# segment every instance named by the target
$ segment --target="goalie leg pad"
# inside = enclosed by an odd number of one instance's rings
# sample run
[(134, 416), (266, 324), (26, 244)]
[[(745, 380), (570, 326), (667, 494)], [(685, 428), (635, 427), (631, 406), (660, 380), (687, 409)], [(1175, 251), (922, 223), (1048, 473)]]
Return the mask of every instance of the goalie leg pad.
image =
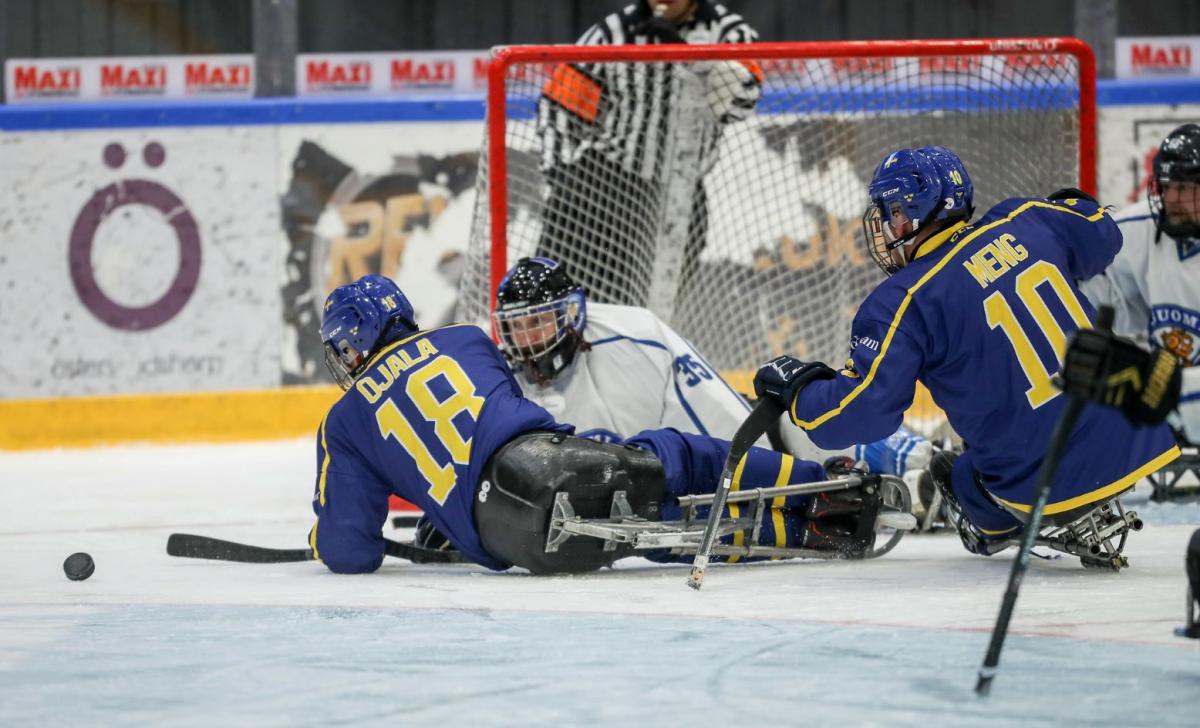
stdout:
[(476, 496), (475, 519), (484, 549), (498, 558), (536, 573), (584, 573), (597, 570), (633, 552), (628, 546), (605, 552), (603, 540), (579, 536), (562, 543), (556, 552), (546, 553), (547, 532), (557, 493), (566, 493), (577, 517), (609, 519), (614, 492), (623, 490), (635, 515), (650, 520), (659, 520), (665, 491), (662, 465), (653, 454), (633, 447), (603, 443), (559, 433), (525, 433), (504, 446), (488, 461)]

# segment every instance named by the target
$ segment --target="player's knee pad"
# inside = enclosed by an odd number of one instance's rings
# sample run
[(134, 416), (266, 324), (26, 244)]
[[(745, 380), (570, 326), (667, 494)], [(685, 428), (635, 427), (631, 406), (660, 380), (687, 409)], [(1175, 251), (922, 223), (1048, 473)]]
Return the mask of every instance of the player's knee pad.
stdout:
[(505, 445), (488, 461), (476, 496), (475, 519), (484, 549), (498, 558), (536, 573), (582, 573), (596, 570), (632, 553), (628, 546), (605, 552), (603, 540), (582, 536), (569, 538), (552, 554), (545, 551), (550, 520), (557, 493), (566, 493), (575, 515), (586, 518), (609, 518), (615, 491), (623, 490), (634, 514), (649, 520), (659, 520), (665, 485), (662, 465), (653, 454), (636, 448), (594, 441), (558, 433), (539, 432), (522, 435)]

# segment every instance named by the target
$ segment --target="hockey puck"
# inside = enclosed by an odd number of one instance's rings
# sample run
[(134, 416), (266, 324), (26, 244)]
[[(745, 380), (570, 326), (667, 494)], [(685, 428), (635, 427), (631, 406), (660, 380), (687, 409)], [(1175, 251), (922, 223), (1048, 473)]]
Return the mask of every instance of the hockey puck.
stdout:
[(83, 552), (79, 552), (71, 555), (63, 562), (63, 569), (68, 579), (75, 581), (87, 580), (94, 572), (95, 568), (94, 559), (87, 553)]

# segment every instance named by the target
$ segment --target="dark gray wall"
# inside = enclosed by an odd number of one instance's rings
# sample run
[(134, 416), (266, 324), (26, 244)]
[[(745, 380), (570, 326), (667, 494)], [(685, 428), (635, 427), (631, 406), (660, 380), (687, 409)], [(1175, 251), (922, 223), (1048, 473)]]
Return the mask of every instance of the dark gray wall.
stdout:
[[(472, 49), (507, 43), (570, 42), (604, 13), (625, 5), (627, 0), (299, 0), (299, 52), (413, 49)], [(251, 0), (0, 0), (0, 57), (81, 56), (253, 52)], [(1074, 0), (725, 0), (726, 5), (748, 18), (766, 40), (814, 40), (1074, 34)], [(1195, 0), (1119, 0), (1118, 32), (1123, 35), (1200, 35), (1200, 3)]]

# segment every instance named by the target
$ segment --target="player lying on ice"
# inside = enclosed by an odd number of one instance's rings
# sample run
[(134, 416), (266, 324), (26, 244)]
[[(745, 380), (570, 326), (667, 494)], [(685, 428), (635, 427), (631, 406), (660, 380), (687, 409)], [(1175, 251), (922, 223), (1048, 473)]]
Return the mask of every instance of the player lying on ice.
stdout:
[[(523, 258), (509, 270), (497, 288), (497, 305), (492, 317), (499, 341), (523, 395), (549, 412), (557, 421), (573, 423), (579, 436), (606, 442), (621, 442), (643, 431), (669, 427), (685, 433), (731, 439), (750, 413), (750, 404), (729, 386), (691, 343), (647, 308), (594, 302), (558, 261), (543, 257)], [(886, 441), (869, 447), (863, 456), (872, 473), (901, 475), (911, 468), (919, 471), (927, 465), (933, 448), (929, 441), (902, 430)], [(822, 451), (783, 414), (775, 448), (765, 435), (755, 444), (828, 465), (831, 458), (855, 456), (855, 450)], [(423, 520), (417, 528), (417, 545), (442, 549), (445, 541)], [(730, 513), (740, 515), (742, 506), (734, 505)]]
[[(539, 406), (523, 397), (501, 352), (481, 329), (467, 324), (422, 331), (414, 324), (412, 307), (394, 283), (382, 277), (370, 276), (333, 291), (325, 302), (321, 333), (330, 372), (346, 392), (323, 419), (317, 435), (317, 477), (313, 505), (317, 520), (308, 539), (316, 557), (337, 573), (373, 572), (382, 562), (388, 497), (393, 493), (419, 506), (438, 530), (470, 560), (498, 571), (516, 564), (537, 573), (592, 571), (634, 552), (628, 544), (587, 537), (567, 538), (547, 549), (553, 515), (568, 504), (576, 516), (606, 519), (620, 508), (648, 522), (677, 520), (682, 512), (677, 498), (714, 491), (730, 446), (727, 441), (665, 429), (644, 431), (620, 445), (573, 437), (571, 425), (559, 423)], [(905, 510), (903, 501), (893, 501), (882, 479), (854, 475), (826, 497), (787, 495), (766, 499), (752, 530), (752, 544), (846, 556), (870, 556), (880, 509)], [(738, 467), (734, 480), (743, 490), (824, 481), (821, 465), (753, 447)], [(644, 552), (654, 560), (677, 561), (687, 548)]]
[[(883, 437), (896, 429), (921, 380), (965, 443), (965, 452), (934, 455), (929, 476), (944, 498), (948, 517), (968, 550), (988, 556), (1016, 542), (1029, 509), (1039, 466), (1066, 398), (1052, 383), (1068, 334), (1091, 325), (1095, 312), (1073, 282), (1103, 271), (1121, 247), (1121, 234), (1108, 213), (1078, 189), (1061, 189), (1045, 198), (1011, 199), (999, 203), (972, 224), (973, 187), (960, 158), (944, 148), (899, 149), (882, 160), (869, 187), (871, 202), (863, 218), (868, 249), (888, 277), (862, 303), (852, 324), (851, 357), (842, 370), (784, 355), (763, 366), (755, 377), (756, 391), (788, 406), (793, 420), (819, 447), (838, 448)], [(1067, 447), (1046, 508), (1042, 543), (1080, 556), (1085, 565), (1117, 569), (1126, 564), (1120, 552), (1127, 531), (1141, 526), (1133, 514), (1126, 514), (1114, 499), (1179, 454), (1167, 426), (1134, 426), (1113, 410), (1090, 405), (1083, 413)], [(793, 384), (814, 368), (824, 377), (800, 388)]]
[[(525, 396), (548, 410), (556, 419), (574, 424), (580, 436), (616, 443), (643, 430), (670, 427), (690, 433), (730, 439), (751, 411), (748, 403), (721, 378), (693, 345), (647, 308), (593, 302), (559, 262), (542, 256), (522, 259), (508, 271), (497, 289), (497, 308), (492, 317), (501, 347), (514, 369), (515, 378)], [(820, 450), (785, 415), (780, 422), (778, 449), (801, 458), (823, 462), (842, 455), (866, 461), (872, 472), (901, 475), (910, 469), (920, 470), (928, 464), (934, 446), (927, 440), (902, 429), (887, 440), (862, 449)], [(756, 444), (772, 447), (765, 436)]]

